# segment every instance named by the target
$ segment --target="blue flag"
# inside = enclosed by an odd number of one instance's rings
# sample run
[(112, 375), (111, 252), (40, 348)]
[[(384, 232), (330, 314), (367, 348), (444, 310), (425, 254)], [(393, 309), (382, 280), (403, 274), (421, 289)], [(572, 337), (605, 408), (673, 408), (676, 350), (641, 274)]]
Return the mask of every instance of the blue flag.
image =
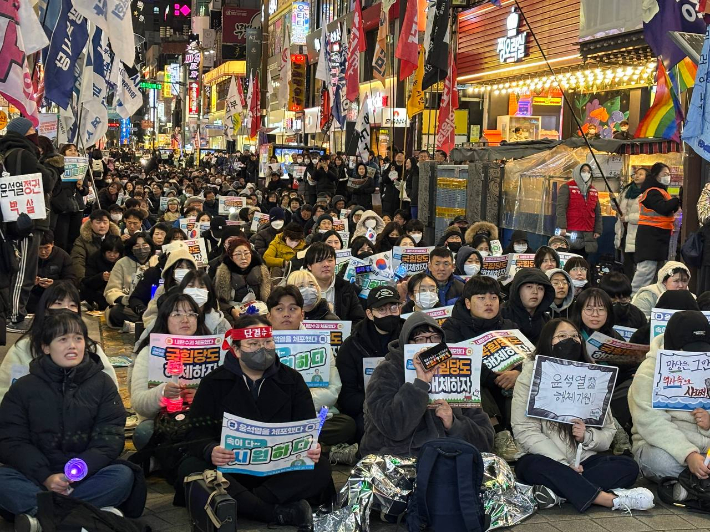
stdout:
[(697, 0), (657, 0), (659, 9), (658, 13), (647, 23), (643, 25), (645, 39), (655, 55), (662, 59), (666, 71), (670, 71), (672, 67), (681, 61), (686, 55), (668, 36), (668, 31), (679, 31), (700, 34), (705, 33), (706, 25), (701, 15), (697, 13), (696, 8)]
[(73, 8), (71, 0), (63, 0), (60, 14), (52, 36), (47, 57), (45, 72), (45, 97), (65, 110), (70, 102), (74, 85), (76, 80), (75, 65), (88, 40), (88, 28), (86, 19)]
[(705, 38), (698, 66), (694, 89), (688, 110), (686, 123), (682, 136), (683, 141), (690, 145), (703, 158), (710, 161), (710, 85), (708, 78), (710, 71), (709, 57), (710, 51), (710, 26), (705, 34)]

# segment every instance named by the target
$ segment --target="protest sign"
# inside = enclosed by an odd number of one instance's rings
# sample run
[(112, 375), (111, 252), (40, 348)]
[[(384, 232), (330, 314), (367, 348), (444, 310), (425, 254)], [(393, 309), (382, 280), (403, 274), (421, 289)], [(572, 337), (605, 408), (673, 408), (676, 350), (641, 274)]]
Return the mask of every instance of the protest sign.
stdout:
[(485, 276), (489, 276), (498, 279), (504, 277), (507, 271), (509, 256), (507, 255), (503, 255), (501, 256), (489, 256), (484, 258), (482, 266), (481, 265), (480, 275)]
[(568, 260), (575, 257), (580, 257), (581, 259), (581, 256), (577, 254), (566, 252), (559, 252), (558, 250), (558, 255), (560, 259), (560, 264), (559, 268), (564, 268), (564, 266)]
[[(651, 314), (651, 340), (656, 337), (665, 333), (666, 326), (672, 315), (680, 310), (653, 308)], [(710, 323), (710, 311), (703, 311), (703, 313)]]
[(643, 345), (626, 342), (615, 339), (595, 331), (586, 343), (586, 359), (592, 363), (607, 363), (617, 365), (630, 365), (637, 366), (644, 360), (649, 349), (649, 345)]
[(4, 222), (16, 222), (20, 213), (25, 213), (32, 219), (43, 219), (47, 217), (41, 173), (0, 177), (0, 207)]
[(251, 225), (250, 230), (254, 233), (261, 229), (265, 227), (270, 223), (270, 219), (268, 213), (255, 212), (252, 221)]
[(75, 182), (85, 177), (88, 167), (88, 157), (74, 157), (64, 156), (64, 173), (62, 176), (62, 181), (69, 182)]
[[(467, 408), (477, 408), (481, 406), (480, 385), (480, 372), (481, 364), (480, 353), (472, 347), (459, 344), (447, 344), (453, 356), (438, 366), (438, 372), (434, 375), (429, 387), (429, 405), (439, 399), (445, 399), (452, 407)], [(437, 345), (429, 342), (429, 344), (410, 344), (404, 346), (405, 382), (415, 382), (416, 372), (413, 360), (415, 355), (421, 351)]]
[(638, 329), (616, 325), (613, 328), (625, 341), (629, 341), (633, 335)]
[(342, 219), (347, 219), (351, 211), (350, 209), (342, 209), (341, 208), (339, 217)]
[(534, 254), (509, 253), (508, 256), (508, 265), (505, 278), (500, 281), (504, 284), (507, 284), (511, 282), (517, 271), (523, 268), (534, 268)]
[(316, 331), (312, 332), (304, 331), (273, 331), (273, 336), (276, 347), (276, 351), (281, 363), (294, 369), (300, 373), (308, 386), (312, 388), (321, 387), (328, 387), (329, 383), (332, 349), (330, 345), (330, 336), (329, 332)]
[(350, 233), (347, 231), (337, 231), (343, 243), (343, 249), (349, 246)]
[(352, 251), (349, 249), (343, 249), (341, 250), (336, 250), (336, 269), (339, 269), (340, 266), (350, 260), (352, 256)]
[(338, 232), (345, 232), (349, 231), (348, 224), (348, 220), (346, 219), (334, 218), (333, 221), (333, 230), (337, 231)]
[(295, 180), (302, 180), (304, 176), (306, 168), (306, 166), (305, 166), (298, 165), (293, 167), (293, 176)]
[(520, 331), (516, 329), (511, 330), (491, 331), (469, 340), (462, 342), (462, 344), (475, 346), (480, 353), (483, 362), (490, 371), (502, 372), (518, 365), (534, 351), (535, 347)]
[[(420, 272), (426, 271), (428, 267), (429, 255), (434, 248), (433, 246), (429, 247), (416, 247), (412, 248), (397, 246), (392, 248), (392, 269), (402, 273), (402, 277), (410, 276)], [(399, 270), (401, 264), (405, 267), (401, 270)]]
[(303, 327), (308, 330), (321, 331), (329, 333), (330, 337), (330, 344), (333, 352), (333, 356), (337, 357), (338, 350), (344, 340), (350, 336), (352, 328), (352, 321), (326, 320), (304, 320), (302, 323)]
[[(445, 322), (447, 318), (451, 316), (453, 308), (453, 304), (449, 306), (432, 308), (433, 309), (422, 310), (421, 312), (428, 315), (437, 321), (438, 324), (441, 325)], [(414, 313), (408, 313), (403, 315), (402, 313), (401, 318), (405, 320)]]
[(218, 196), (218, 214), (226, 216), (233, 212), (236, 213), (242, 208), (246, 207), (246, 197), (242, 196)]
[(234, 460), (225, 466), (218, 467), (219, 472), (245, 474), (256, 476), (265, 476), (292, 471), (313, 469), (314, 464), (306, 453), (318, 439), (319, 418), (309, 420), (284, 423), (264, 423), (238, 417), (224, 412), (220, 441), (223, 448), (234, 452)]
[(385, 360), (385, 357), (364, 357), (363, 360), (363, 373), (364, 387), (366, 391), (370, 379), (376, 367)]
[(184, 243), (188, 248), (189, 253), (193, 256), (198, 266), (199, 267), (208, 265), (208, 256), (205, 242), (203, 238), (195, 238), (197, 239), (185, 240)]
[(501, 256), (502, 254), (503, 248), (501, 242), (497, 239), (492, 239), (494, 240), (490, 240), (489, 245), (491, 255), (497, 256)]
[(526, 416), (546, 419), (558, 422), (571, 424), (578, 418), (588, 426), (602, 427), (610, 403), (618, 371), (616, 367), (573, 361), (542, 356), (536, 356), (526, 412)]
[(150, 333), (149, 369), (148, 378), (150, 387), (163, 383), (172, 382), (172, 376), (167, 373), (168, 363), (174, 361), (183, 363), (183, 371), (179, 379), (179, 384), (192, 388), (197, 388), (202, 378), (223, 363), (224, 353), (221, 349), (223, 339), (223, 335), (199, 336), (184, 336)]
[(160, 199), (159, 209), (162, 213), (163, 212), (167, 211), (168, 202), (169, 198), (165, 196), (161, 196)]
[(686, 410), (692, 411), (696, 408), (710, 409), (710, 353), (704, 352), (680, 352), (665, 350), (661, 350), (657, 353), (652, 399), (652, 408), (657, 409)]
[(195, 216), (188, 218), (179, 218), (179, 228), (187, 235), (187, 240), (191, 240), (199, 238), (199, 224), (197, 224)]
[(360, 292), (359, 297), (366, 299), (370, 291), (378, 286), (385, 285), (390, 285), (394, 283), (394, 273), (391, 267), (391, 252), (383, 252), (363, 259), (359, 259), (355, 257), (351, 258), (344, 274), (344, 280), (351, 282), (357, 282), (362, 288)]

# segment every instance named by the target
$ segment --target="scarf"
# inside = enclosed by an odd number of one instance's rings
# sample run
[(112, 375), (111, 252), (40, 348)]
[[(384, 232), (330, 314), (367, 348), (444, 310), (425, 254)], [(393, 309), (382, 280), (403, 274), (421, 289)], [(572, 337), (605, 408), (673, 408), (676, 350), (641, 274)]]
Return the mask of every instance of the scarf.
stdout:
[(624, 195), (626, 199), (633, 200), (640, 196), (642, 192), (640, 187), (636, 183), (632, 182), (627, 188)]

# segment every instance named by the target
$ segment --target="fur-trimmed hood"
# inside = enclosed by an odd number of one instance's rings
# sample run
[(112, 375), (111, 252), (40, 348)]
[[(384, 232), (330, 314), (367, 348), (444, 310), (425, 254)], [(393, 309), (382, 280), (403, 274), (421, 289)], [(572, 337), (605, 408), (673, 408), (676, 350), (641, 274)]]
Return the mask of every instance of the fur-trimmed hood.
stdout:
[[(91, 220), (88, 220), (82, 224), (80, 231), (80, 235), (82, 239), (88, 243), (93, 242), (94, 236), (93, 232), (91, 228)], [(116, 236), (120, 236), (120, 230), (118, 226), (114, 223), (110, 221), (109, 228), (109, 233)]]
[(471, 225), (467, 230), (465, 234), (465, 242), (468, 244), (472, 243), (475, 236), (480, 232), (488, 232), (490, 235), (489, 240), (498, 240), (498, 228), (492, 223), (484, 221), (480, 221)]
[(240, 303), (250, 290), (254, 293), (256, 299), (260, 301), (266, 301), (271, 291), (271, 279), (268, 268), (265, 264), (256, 265), (251, 269), (247, 275), (241, 275), (235, 272), (232, 272), (226, 264), (222, 263), (217, 268), (214, 279), (214, 286), (216, 295), (219, 301), (226, 303), (233, 302)]

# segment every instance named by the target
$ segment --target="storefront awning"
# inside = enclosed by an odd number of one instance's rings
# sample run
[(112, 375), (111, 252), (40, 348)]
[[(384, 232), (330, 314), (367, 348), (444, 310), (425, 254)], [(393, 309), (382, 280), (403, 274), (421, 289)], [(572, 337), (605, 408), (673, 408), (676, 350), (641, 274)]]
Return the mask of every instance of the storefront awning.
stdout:
[(237, 76), (244, 77), (246, 74), (246, 61), (226, 61), (216, 68), (206, 73), (203, 78), (204, 84), (210, 86), (214, 85), (226, 79), (231, 76)]

